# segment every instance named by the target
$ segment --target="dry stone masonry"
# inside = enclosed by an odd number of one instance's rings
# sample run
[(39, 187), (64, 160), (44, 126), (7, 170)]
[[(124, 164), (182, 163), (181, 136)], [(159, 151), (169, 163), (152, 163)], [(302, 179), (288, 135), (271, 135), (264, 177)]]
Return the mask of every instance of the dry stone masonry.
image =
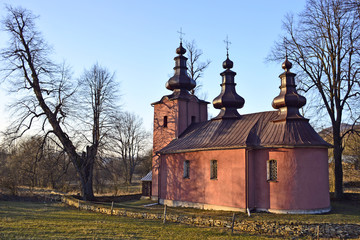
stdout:
[[(244, 232), (252, 234), (260, 234), (287, 237), (300, 237), (323, 238), (360, 238), (360, 224), (336, 224), (326, 223), (312, 224), (285, 220), (283, 221), (260, 221), (242, 220), (234, 222), (234, 231), (240, 232)], [(110, 210), (112, 208), (93, 204), (68, 196), (62, 195), (62, 202), (66, 204), (80, 209), (112, 215), (129, 217), (141, 219), (157, 219), (159, 220), (163, 218), (163, 214), (159, 213), (150, 213), (145, 211), (139, 212), (134, 212), (123, 209), (116, 209)], [(221, 220), (210, 217), (197, 217), (166, 213), (166, 221), (171, 222), (195, 225), (213, 227), (226, 228), (230, 229), (232, 225), (231, 217), (229, 220)]]

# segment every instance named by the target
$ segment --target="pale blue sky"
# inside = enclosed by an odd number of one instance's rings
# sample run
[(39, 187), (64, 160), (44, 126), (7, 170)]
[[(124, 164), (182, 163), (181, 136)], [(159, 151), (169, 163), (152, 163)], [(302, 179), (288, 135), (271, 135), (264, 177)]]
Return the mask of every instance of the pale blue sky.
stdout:
[[(244, 107), (239, 110), (240, 114), (272, 110), (271, 103), (273, 98), (278, 95), (280, 82), (278, 75), (282, 72), (281, 64), (266, 63), (265, 59), (274, 43), (282, 32), (282, 21), (286, 13), (292, 12), (296, 14), (303, 10), (306, 0), (291, 1), (287, 0), (255, 0), (251, 1), (233, 0), (226, 1), (194, 0), (177, 1), (143, 0), (139, 1), (105, 0), (100, 1), (88, 0), (0, 0), (0, 18), (5, 16), (4, 4), (25, 7), (40, 17), (36, 23), (47, 42), (54, 47), (56, 61), (66, 61), (74, 70), (74, 78), (78, 78), (85, 68), (89, 68), (96, 62), (114, 72), (121, 85), (121, 102), (124, 110), (134, 112), (143, 118), (145, 129), (152, 130), (153, 108), (149, 105), (171, 92), (165, 88), (165, 83), (173, 73), (175, 50), (179, 44), (179, 36), (177, 32), (181, 27), (185, 34), (184, 40), (196, 40), (197, 46), (204, 51), (203, 60), (210, 59), (212, 62), (201, 80), (202, 90), (207, 96), (206, 100), (211, 102), (220, 92), (222, 64), (226, 57), (225, 45), (223, 41), (228, 34), (231, 43), (229, 53), (236, 73), (237, 92), (246, 100)], [(3, 91), (1, 91), (0, 114), (0, 130), (4, 129), (8, 115), (5, 106), (7, 101)], [(3, 48), (7, 35), (0, 31), (0, 47)], [(219, 112), (209, 104), (209, 114), (214, 116)]]

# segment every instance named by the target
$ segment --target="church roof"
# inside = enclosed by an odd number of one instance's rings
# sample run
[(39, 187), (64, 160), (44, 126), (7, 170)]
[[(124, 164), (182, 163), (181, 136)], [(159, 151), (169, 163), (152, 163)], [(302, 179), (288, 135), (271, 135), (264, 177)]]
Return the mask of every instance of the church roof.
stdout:
[(311, 126), (307, 119), (300, 120), (276, 121), (280, 111), (270, 111), (243, 115), (241, 119), (214, 119), (207, 121), (190, 125), (179, 137), (171, 142), (158, 152), (163, 154), (206, 150), (243, 148), (250, 147), (255, 148), (278, 147), (331, 147), (331, 145), (324, 141)]

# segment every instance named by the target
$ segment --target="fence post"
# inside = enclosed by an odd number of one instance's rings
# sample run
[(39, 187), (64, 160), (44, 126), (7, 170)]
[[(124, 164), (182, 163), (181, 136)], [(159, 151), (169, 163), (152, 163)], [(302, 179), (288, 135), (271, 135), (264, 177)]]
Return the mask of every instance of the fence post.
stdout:
[(235, 213), (234, 211), (232, 218), (232, 224), (231, 229), (231, 233), (233, 233), (234, 226), (235, 218)]
[(113, 209), (114, 201), (112, 201), (111, 208), (111, 215), (113, 215)]
[(319, 239), (320, 233), (320, 226), (318, 225), (316, 229), (317, 231), (317, 239)]
[(167, 205), (164, 205), (164, 215), (163, 224), (167, 223), (166, 222), (166, 215), (167, 209)]

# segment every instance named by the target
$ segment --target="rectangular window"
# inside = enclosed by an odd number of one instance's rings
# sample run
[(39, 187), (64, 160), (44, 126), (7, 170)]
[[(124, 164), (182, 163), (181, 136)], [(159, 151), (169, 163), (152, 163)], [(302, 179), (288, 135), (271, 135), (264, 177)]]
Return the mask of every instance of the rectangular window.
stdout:
[(166, 128), (168, 123), (168, 121), (167, 116), (164, 116), (163, 121), (163, 127)]
[(277, 181), (277, 161), (275, 160), (268, 160), (267, 163), (267, 180), (270, 181)]
[(211, 160), (210, 163), (210, 179), (217, 179), (217, 160)]
[(185, 160), (184, 163), (184, 167), (183, 178), (190, 178), (190, 174), (189, 176), (190, 170), (190, 162), (189, 160)]
[(192, 116), (191, 119), (191, 123), (195, 123), (196, 119), (196, 116)]

